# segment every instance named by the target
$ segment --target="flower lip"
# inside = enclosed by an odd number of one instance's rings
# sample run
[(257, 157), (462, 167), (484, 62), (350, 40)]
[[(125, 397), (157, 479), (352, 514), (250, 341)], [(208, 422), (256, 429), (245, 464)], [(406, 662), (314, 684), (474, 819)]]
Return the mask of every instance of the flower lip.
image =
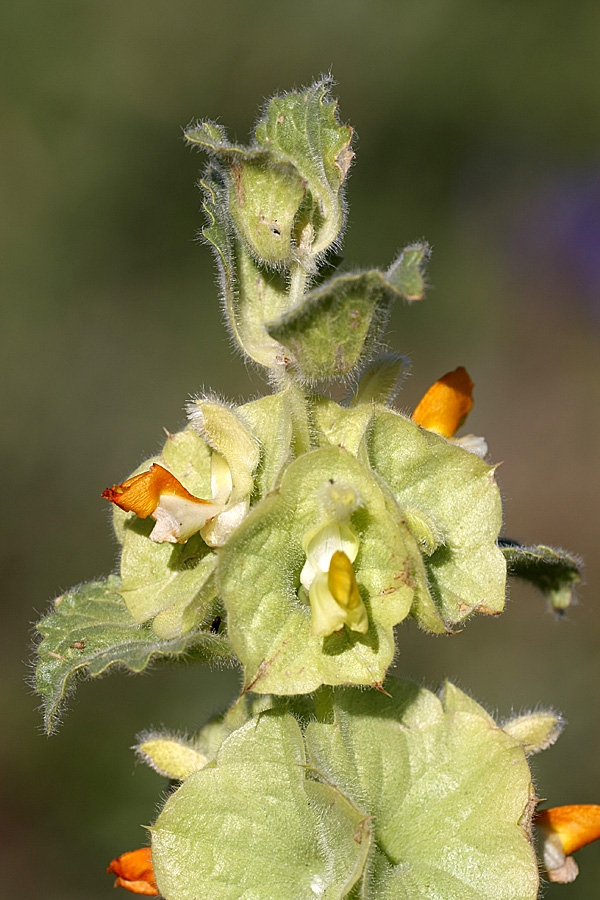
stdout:
[(331, 558), (328, 574), (328, 587), (329, 591), (339, 605), (346, 610), (355, 610), (361, 602), (359, 591), (351, 561), (344, 551), (336, 549)]
[(140, 849), (123, 853), (111, 862), (107, 869), (108, 873), (116, 874), (115, 886), (121, 886), (134, 893), (150, 896), (160, 896), (155, 880), (150, 847), (140, 848)]
[(102, 496), (114, 503), (127, 512), (131, 511), (141, 518), (145, 518), (151, 515), (157, 522), (150, 536), (151, 540), (158, 542), (183, 543), (223, 511), (225, 505), (220, 502), (213, 502), (196, 497), (186, 490), (176, 477), (158, 464), (153, 464), (150, 469), (104, 491)]
[(170, 472), (155, 462), (148, 471), (136, 475), (120, 484), (104, 490), (101, 496), (114, 503), (126, 512), (132, 511), (141, 518), (146, 518), (154, 512), (160, 501), (161, 495), (171, 495), (187, 501), (199, 504), (210, 504), (210, 501), (196, 497), (186, 490), (180, 482)]
[(465, 420), (473, 405), (472, 392), (474, 385), (465, 368), (461, 366), (436, 381), (423, 396), (413, 413), (412, 419), (424, 428), (437, 433), (447, 438), (452, 437)]

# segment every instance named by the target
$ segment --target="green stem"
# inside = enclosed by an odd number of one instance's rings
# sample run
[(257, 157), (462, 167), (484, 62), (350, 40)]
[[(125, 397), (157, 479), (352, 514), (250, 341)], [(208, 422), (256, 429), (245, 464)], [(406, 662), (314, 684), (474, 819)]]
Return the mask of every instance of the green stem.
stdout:
[(306, 290), (309, 274), (309, 272), (303, 262), (297, 260), (292, 263), (290, 270), (290, 276), (288, 296), (289, 296), (289, 308), (295, 307), (302, 299)]

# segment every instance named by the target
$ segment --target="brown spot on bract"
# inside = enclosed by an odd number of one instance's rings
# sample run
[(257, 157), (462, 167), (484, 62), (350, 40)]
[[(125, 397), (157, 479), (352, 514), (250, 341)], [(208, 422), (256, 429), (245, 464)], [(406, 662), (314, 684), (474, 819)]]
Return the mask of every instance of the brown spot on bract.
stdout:
[(234, 180), (238, 202), (240, 207), (243, 207), (245, 203), (245, 191), (242, 179), (241, 166), (236, 162), (232, 161), (230, 164), (230, 169)]

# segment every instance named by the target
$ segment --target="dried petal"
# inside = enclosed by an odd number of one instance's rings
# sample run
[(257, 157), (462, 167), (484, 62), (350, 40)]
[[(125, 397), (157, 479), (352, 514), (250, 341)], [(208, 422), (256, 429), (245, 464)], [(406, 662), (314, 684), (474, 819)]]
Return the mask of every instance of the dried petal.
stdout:
[(116, 874), (115, 886), (121, 886), (134, 893), (150, 896), (158, 896), (159, 892), (155, 880), (150, 848), (146, 847), (124, 853), (112, 861), (107, 869), (108, 873)]
[(584, 805), (569, 805), (538, 811), (535, 818), (535, 824), (546, 831), (558, 835), (563, 851), (568, 856), (589, 843), (600, 838), (600, 805), (586, 804)]
[(114, 503), (127, 512), (132, 511), (142, 519), (151, 515), (157, 523), (150, 536), (156, 542), (184, 543), (190, 536), (198, 531), (210, 520), (223, 510), (223, 503), (214, 503), (194, 496), (167, 470), (158, 464), (153, 464), (149, 471), (142, 473), (104, 491), (102, 496)]
[(459, 368), (445, 375), (433, 384), (425, 394), (414, 411), (412, 418), (416, 423), (447, 438), (451, 438), (465, 420), (473, 405), (472, 392), (474, 385), (464, 367)]

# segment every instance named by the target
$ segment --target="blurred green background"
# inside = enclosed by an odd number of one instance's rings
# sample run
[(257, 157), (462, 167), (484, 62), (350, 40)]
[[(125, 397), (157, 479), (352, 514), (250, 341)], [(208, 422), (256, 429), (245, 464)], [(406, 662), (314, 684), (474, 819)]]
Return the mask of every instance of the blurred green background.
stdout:
[[(57, 737), (44, 738), (35, 697), (26, 685), (32, 622), (47, 609), (48, 600), (72, 585), (112, 571), (117, 559), (102, 488), (123, 478), (181, 424), (186, 396), (207, 386), (236, 401), (259, 391), (261, 379), (233, 354), (222, 326), (210, 252), (193, 240), (202, 222), (195, 183), (202, 160), (184, 147), (180, 128), (196, 117), (218, 117), (244, 140), (264, 98), (333, 69), (343, 117), (357, 128), (357, 159), (349, 184), (350, 215), (343, 253), (351, 266), (387, 265), (402, 245), (425, 236), (433, 245), (429, 294), (422, 304), (396, 310), (389, 342), (414, 360), (399, 406), (409, 412), (434, 378), (462, 363), (476, 382), (476, 403), (468, 429), (487, 438), (506, 503), (505, 533), (519, 540), (563, 545), (586, 558), (586, 583), (566, 621), (556, 621), (534, 590), (514, 584), (505, 616), (473, 621), (458, 637), (432, 639), (405, 625), (399, 632), (398, 672), (436, 688), (447, 675), (500, 716), (539, 705), (559, 707), (570, 723), (559, 743), (533, 762), (539, 794), (551, 803), (600, 802), (599, 763), (600, 588), (598, 459), (600, 444), (600, 7), (596, 1), (466, 0), (342, 0), (303, 3), (184, 0), (4, 0), (1, 9), (0, 180), (2, 271), (3, 572), (0, 757), (5, 785), (0, 841), (3, 881), (0, 894), (12, 900), (100, 900), (114, 895), (104, 867), (114, 855), (142, 844), (166, 785), (157, 775), (136, 765), (129, 747), (143, 727), (194, 728), (237, 692), (238, 672), (158, 668), (138, 679), (117, 674), (80, 686)], [(582, 874), (573, 887), (549, 887), (546, 897), (594, 897), (600, 875), (600, 844), (577, 854)]]

